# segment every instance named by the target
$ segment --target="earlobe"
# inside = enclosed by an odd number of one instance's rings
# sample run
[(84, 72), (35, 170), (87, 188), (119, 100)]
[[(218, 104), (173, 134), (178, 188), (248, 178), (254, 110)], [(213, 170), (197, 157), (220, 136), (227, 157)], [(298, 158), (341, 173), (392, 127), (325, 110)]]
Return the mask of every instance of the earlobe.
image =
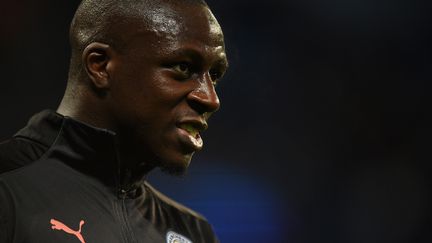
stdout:
[(109, 76), (107, 69), (107, 67), (110, 61), (111, 49), (109, 45), (101, 43), (95, 42), (90, 44), (85, 48), (83, 52), (82, 59), (83, 65), (86, 71), (89, 78), (92, 82), (94, 88), (99, 89), (108, 89), (110, 85)]

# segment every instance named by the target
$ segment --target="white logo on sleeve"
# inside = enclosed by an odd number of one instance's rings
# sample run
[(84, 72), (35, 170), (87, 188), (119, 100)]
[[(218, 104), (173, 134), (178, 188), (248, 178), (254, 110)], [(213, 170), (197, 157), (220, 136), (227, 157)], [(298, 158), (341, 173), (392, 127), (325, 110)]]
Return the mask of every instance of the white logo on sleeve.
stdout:
[(181, 235), (175, 232), (171, 231), (169, 231), (166, 236), (166, 239), (167, 243), (193, 243), (189, 239), (184, 236)]

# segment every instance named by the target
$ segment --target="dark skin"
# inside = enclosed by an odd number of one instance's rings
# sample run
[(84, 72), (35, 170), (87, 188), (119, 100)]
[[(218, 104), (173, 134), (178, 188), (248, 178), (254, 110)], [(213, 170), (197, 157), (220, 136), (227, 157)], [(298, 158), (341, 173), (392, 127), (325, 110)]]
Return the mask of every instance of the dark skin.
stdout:
[(194, 153), (202, 148), (201, 132), (207, 129), (207, 121), (212, 114), (219, 109), (220, 103), (215, 88), (216, 84), (226, 71), (227, 62), (222, 31), (215, 18), (207, 7), (195, 4), (165, 5), (149, 24), (137, 22), (123, 27), (121, 35), (125, 36), (127, 45), (121, 52), (107, 44), (99, 42), (90, 43), (82, 52), (82, 62), (87, 75), (86, 79), (69, 86), (58, 110), (59, 113), (98, 127), (109, 129), (117, 133), (116, 139), (119, 145), (120, 156), (125, 167), (132, 168), (138, 176), (157, 166), (173, 172), (180, 173), (186, 170)]

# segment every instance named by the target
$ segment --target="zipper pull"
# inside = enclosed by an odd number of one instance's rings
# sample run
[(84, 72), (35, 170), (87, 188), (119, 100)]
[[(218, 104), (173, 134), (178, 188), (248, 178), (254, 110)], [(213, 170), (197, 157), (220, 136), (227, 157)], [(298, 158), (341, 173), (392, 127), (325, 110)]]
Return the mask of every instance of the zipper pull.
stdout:
[(121, 199), (125, 199), (127, 194), (127, 190), (126, 190), (123, 188), (119, 188), (118, 193), (118, 198)]

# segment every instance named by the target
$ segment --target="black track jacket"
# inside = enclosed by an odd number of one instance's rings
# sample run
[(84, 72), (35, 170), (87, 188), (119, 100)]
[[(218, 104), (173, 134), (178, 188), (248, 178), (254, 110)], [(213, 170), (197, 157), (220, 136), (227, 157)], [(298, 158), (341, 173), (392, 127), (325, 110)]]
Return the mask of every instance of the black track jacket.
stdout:
[(69, 118), (61, 116), (53, 111), (44, 111), (32, 117), (26, 127), (17, 133), (14, 138), (0, 145), (0, 172), (9, 171), (0, 175), (0, 243), (89, 243), (170, 242), (183, 243), (218, 242), (208, 222), (200, 215), (168, 198), (153, 188), (145, 180), (134, 183), (120, 182), (122, 177), (127, 178), (128, 171), (120, 169), (121, 165), (117, 158), (113, 132), (92, 127)]

